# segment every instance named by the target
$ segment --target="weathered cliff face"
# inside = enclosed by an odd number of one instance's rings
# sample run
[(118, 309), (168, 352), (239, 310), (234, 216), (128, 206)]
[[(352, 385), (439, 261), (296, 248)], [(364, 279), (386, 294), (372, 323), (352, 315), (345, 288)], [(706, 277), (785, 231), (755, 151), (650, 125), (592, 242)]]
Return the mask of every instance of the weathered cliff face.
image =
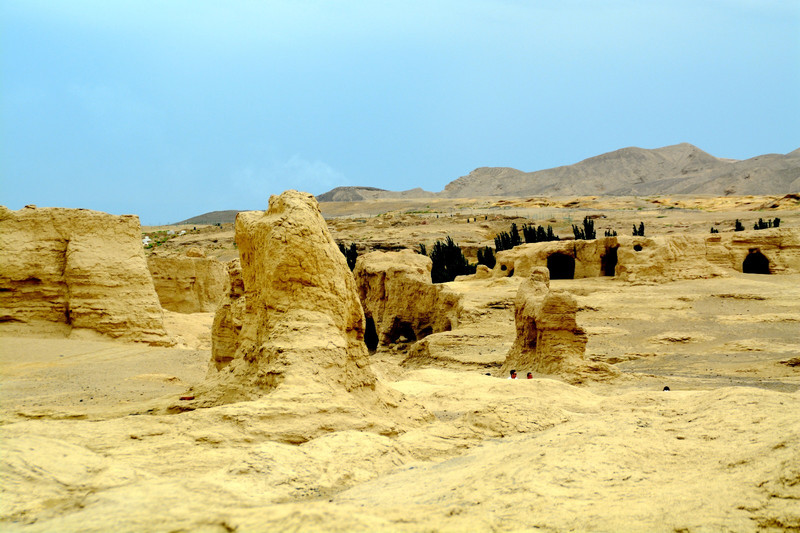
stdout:
[(246, 310), (241, 265), (237, 258), (226, 265), (227, 275), (227, 282), (224, 294), (215, 315), (212, 327), (212, 357), (209, 372), (213, 374), (231, 362), (239, 347), (239, 338), (244, 320)]
[(504, 362), (502, 372), (506, 374), (513, 369), (523, 376), (529, 371), (544, 374), (572, 373), (580, 369), (584, 362), (584, 353), (588, 338), (585, 332), (576, 323), (577, 305), (575, 298), (568, 293), (549, 290), (549, 270), (544, 267), (534, 267), (530, 277), (521, 283), (515, 299), (515, 314), (516, 336), (515, 341)]
[(179, 257), (151, 256), (146, 259), (161, 306), (165, 309), (182, 313), (214, 312), (224, 293), (227, 275), (225, 266), (217, 259), (204, 257), (199, 249), (194, 248), (189, 250), (185, 256)]
[[(385, 433), (397, 433), (397, 419), (394, 415), (402, 396), (380, 384), (370, 368), (367, 349), (364, 342), (364, 317), (352, 274), (330, 233), (313, 195), (294, 191), (271, 197), (268, 212), (240, 212), (236, 220), (236, 240), (240, 252), (241, 286), (233, 264), (228, 301), (221, 306), (215, 319), (213, 352), (207, 380), (190, 391), (191, 400), (172, 405), (171, 410), (182, 410), (216, 406), (251, 400), (257, 402), (258, 418), (269, 421), (264, 430), (277, 440), (300, 442), (335, 429), (363, 429)], [(234, 335), (240, 315), (237, 306), (245, 308), (238, 335)]]
[(0, 206), (0, 320), (5, 327), (28, 332), (56, 332), (75, 335), (94, 331), (110, 337), (156, 344), (172, 344), (163, 327), (163, 316), (143, 252), (138, 216), (129, 215), (119, 216), (82, 209), (47, 208), (27, 207), (16, 212)]
[(496, 277), (513, 275), (527, 277), (534, 267), (549, 267), (552, 279), (566, 279), (601, 276), (617, 276), (626, 281), (657, 281), (701, 278), (730, 275), (736, 272), (775, 274), (800, 272), (800, 230), (793, 228), (775, 228), (771, 229), (703, 235), (674, 235), (647, 237), (606, 237), (588, 241), (556, 241), (523, 245), (497, 253), (497, 263), (491, 274)]
[(410, 341), (421, 339), (432, 333), (452, 330), (457, 324), (460, 298), (457, 294), (450, 292), (442, 285), (434, 285), (431, 281), (431, 259), (408, 250), (398, 252), (372, 252), (359, 257), (354, 270), (358, 291), (366, 316), (368, 332), (374, 331), (376, 343), (389, 344), (403, 337)]

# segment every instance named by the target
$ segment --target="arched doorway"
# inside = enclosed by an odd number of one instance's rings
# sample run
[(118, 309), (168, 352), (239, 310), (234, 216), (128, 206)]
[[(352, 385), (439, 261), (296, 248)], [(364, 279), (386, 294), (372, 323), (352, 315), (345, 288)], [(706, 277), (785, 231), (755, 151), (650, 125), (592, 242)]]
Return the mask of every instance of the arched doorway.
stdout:
[(574, 279), (575, 265), (575, 259), (571, 256), (560, 252), (556, 252), (547, 257), (547, 266), (550, 272), (550, 279)]
[(373, 352), (377, 349), (379, 341), (376, 330), (375, 324), (373, 318), (367, 315), (365, 326), (364, 341), (369, 351)]
[(770, 267), (768, 258), (757, 249), (751, 249), (745, 258), (742, 265), (742, 273), (765, 274), (770, 274)]
[(606, 252), (601, 257), (601, 269), (604, 276), (615, 276), (615, 271), (618, 260), (618, 254), (617, 256), (618, 246), (606, 248)]

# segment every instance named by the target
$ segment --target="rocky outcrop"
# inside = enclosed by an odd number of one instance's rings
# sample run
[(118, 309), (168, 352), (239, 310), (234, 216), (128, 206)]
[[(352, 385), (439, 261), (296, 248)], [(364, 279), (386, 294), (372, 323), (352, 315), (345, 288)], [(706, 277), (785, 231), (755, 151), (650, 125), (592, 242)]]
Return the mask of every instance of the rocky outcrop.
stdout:
[(568, 381), (575, 383), (592, 378), (605, 378), (618, 373), (606, 364), (586, 361), (584, 354), (588, 338), (584, 330), (576, 324), (577, 303), (574, 297), (566, 292), (549, 290), (549, 270), (544, 267), (532, 268), (531, 276), (520, 284), (515, 300), (516, 339), (501, 369), (501, 375), (508, 375), (513, 368), (522, 377), (529, 371), (536, 374), (559, 375)]
[[(221, 306), (215, 328), (214, 352), (207, 379), (185, 396), (192, 399), (171, 406), (172, 411), (223, 405), (251, 400), (258, 402), (258, 414), (271, 438), (289, 442), (300, 442), (336, 429), (362, 429), (387, 434), (398, 433), (397, 421), (409, 416), (395, 417), (402, 396), (380, 384), (370, 368), (367, 349), (364, 342), (364, 317), (352, 274), (330, 233), (312, 195), (288, 190), (281, 195), (271, 197), (268, 212), (242, 212), (236, 218), (236, 239), (240, 254), (243, 297), (245, 310), (240, 331), (235, 340), (219, 337), (219, 332), (236, 330), (234, 310)], [(234, 280), (229, 294), (235, 296), (240, 290)], [(226, 416), (237, 416), (230, 413), (246, 408), (230, 406)], [(234, 327), (221, 327), (228, 320)]]
[(244, 320), (245, 310), (244, 286), (240, 261), (236, 259), (226, 264), (228, 279), (223, 298), (215, 314), (212, 329), (212, 357), (210, 365), (210, 372), (221, 369), (231, 362), (239, 347), (239, 337)]
[(775, 228), (771, 229), (703, 235), (672, 235), (649, 237), (633, 237), (625, 236), (600, 238), (593, 240), (571, 240), (526, 244), (497, 253), (497, 262), (492, 272), (494, 278), (512, 275), (527, 277), (535, 267), (549, 267), (552, 279), (568, 279), (601, 276), (617, 276), (626, 281), (659, 281), (683, 279), (694, 279), (730, 275), (738, 272), (780, 274), (800, 272), (800, 230), (793, 228)]
[(354, 272), (358, 291), (367, 321), (368, 343), (372, 349), (375, 345), (368, 336), (374, 334), (375, 343), (390, 344), (403, 337), (410, 341), (421, 339), (432, 333), (452, 330), (457, 325), (460, 297), (456, 294), (448, 291), (445, 286), (431, 283), (431, 259), (408, 250), (398, 252), (372, 252), (359, 257)]
[(172, 344), (164, 329), (163, 316), (143, 252), (139, 219), (132, 215), (117, 216), (83, 209), (43, 208), (29, 206), (16, 212), (0, 206), (0, 320), (4, 327), (27, 332), (45, 332), (77, 335), (96, 332), (109, 337), (159, 344)]
[(161, 306), (165, 309), (182, 313), (214, 312), (220, 299), (224, 293), (227, 274), (225, 267), (218, 259), (205, 257), (200, 248), (190, 248), (183, 257), (153, 256), (148, 257), (147, 262)]

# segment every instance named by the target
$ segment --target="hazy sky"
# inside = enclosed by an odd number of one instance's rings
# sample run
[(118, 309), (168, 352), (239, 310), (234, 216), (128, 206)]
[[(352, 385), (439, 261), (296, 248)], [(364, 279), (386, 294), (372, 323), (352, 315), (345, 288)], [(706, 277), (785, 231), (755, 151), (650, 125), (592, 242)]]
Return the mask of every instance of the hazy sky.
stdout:
[(365, 185), (397, 190), (419, 187), (438, 192), (450, 181), (480, 166), (508, 166), (528, 171), (575, 163), (581, 159), (627, 146), (654, 148), (687, 141), (718, 157), (747, 158), (766, 153), (785, 153), (800, 147), (800, 0), (553, 1), (449, 0), (399, 1), (1, 0), (1, 78), (0, 203), (16, 210), (25, 205), (83, 207), (118, 214), (139, 214), (144, 224), (168, 223), (216, 209), (266, 209), (269, 195), (293, 188), (319, 194), (339, 185)]

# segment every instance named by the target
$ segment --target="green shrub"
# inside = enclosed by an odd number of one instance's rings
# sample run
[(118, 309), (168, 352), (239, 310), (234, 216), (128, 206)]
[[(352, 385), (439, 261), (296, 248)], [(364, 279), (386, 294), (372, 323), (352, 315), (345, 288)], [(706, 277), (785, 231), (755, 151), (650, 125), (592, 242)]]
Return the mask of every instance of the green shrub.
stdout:
[(596, 233), (594, 227), (594, 221), (587, 216), (583, 219), (582, 228), (580, 228), (576, 225), (572, 225), (574, 236), (576, 240), (592, 240), (596, 238)]
[(456, 276), (472, 274), (476, 272), (476, 266), (469, 263), (456, 243), (448, 236), (444, 242), (440, 241), (436, 241), (433, 246), (429, 256), (432, 262), (432, 268), (431, 275), (433, 283), (441, 283), (453, 281)]
[(477, 254), (478, 264), (482, 264), (486, 266), (491, 269), (496, 265), (496, 258), (492, 249), (488, 245), (482, 249), (478, 249)]

